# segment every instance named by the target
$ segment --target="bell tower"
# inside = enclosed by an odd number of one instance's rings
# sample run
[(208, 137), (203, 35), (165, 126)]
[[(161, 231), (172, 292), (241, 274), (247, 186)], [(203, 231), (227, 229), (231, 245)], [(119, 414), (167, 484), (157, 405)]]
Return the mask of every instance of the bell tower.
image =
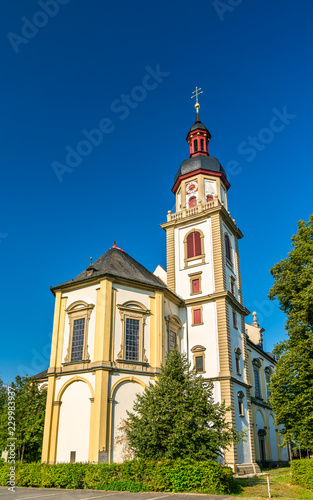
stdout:
[(255, 464), (255, 456), (252, 423), (249, 376), (247, 366), (247, 351), (245, 329), (245, 317), (250, 312), (243, 306), (238, 242), (243, 235), (228, 211), (227, 191), (230, 187), (225, 171), (217, 158), (210, 156), (209, 151), (210, 132), (200, 119), (198, 96), (201, 89), (196, 88), (195, 94), (196, 100), (196, 119), (186, 137), (189, 147), (189, 158), (183, 161), (176, 174), (172, 191), (176, 197), (176, 211), (167, 213), (167, 222), (160, 226), (166, 231), (167, 245), (167, 286), (183, 298), (187, 309), (189, 360), (204, 378), (212, 380), (214, 384), (214, 397), (216, 401), (224, 401), (231, 409), (228, 413), (228, 420), (235, 429), (247, 431), (246, 442), (238, 445), (233, 444), (225, 453), (225, 462), (235, 469), (237, 464)]

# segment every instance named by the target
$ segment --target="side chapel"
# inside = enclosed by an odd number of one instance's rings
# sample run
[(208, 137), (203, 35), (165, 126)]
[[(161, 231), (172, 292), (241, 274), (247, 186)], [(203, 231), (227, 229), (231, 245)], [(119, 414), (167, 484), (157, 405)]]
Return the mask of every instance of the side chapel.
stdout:
[(245, 318), (250, 312), (243, 306), (238, 241), (244, 236), (229, 213), (227, 194), (230, 185), (221, 163), (209, 154), (210, 133), (200, 119), (197, 97), (195, 122), (188, 131), (189, 158), (182, 162), (175, 176), (172, 190), (176, 197), (176, 213), (168, 212), (166, 222), (160, 226), (166, 231), (167, 271), (158, 265), (153, 274), (115, 245), (75, 278), (52, 288), (55, 299), (55, 306), (50, 368), (38, 378), (48, 386), (42, 460), (47, 463), (72, 462), (123, 461), (122, 449), (115, 439), (121, 419), (126, 418), (126, 409), (131, 409), (135, 396), (157, 377), (167, 354), (176, 344), (182, 352), (186, 352), (198, 373), (214, 382), (214, 397), (216, 401), (224, 401), (232, 408), (227, 417), (237, 429), (247, 431), (246, 441), (225, 451), (225, 463), (237, 471), (254, 472), (258, 470), (258, 462), (282, 462), (288, 460), (287, 449), (279, 447), (281, 440), (268, 399), (268, 382), (275, 365), (274, 357), (263, 350), (263, 329), (259, 327), (255, 312), (252, 325), (245, 324)]

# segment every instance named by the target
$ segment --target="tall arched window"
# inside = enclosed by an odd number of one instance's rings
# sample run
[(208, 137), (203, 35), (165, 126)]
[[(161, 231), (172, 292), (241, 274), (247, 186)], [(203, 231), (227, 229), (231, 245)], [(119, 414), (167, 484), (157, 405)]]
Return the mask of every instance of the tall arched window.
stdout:
[(197, 198), (195, 197), (191, 197), (189, 200), (189, 208), (191, 208), (197, 206)]
[(188, 235), (187, 240), (187, 258), (191, 258), (196, 256), (201, 255), (201, 237), (199, 232), (197, 231), (193, 231)]
[(231, 253), (231, 247), (229, 237), (226, 233), (225, 236), (225, 246), (226, 258), (231, 262), (232, 262)]
[(194, 140), (194, 152), (198, 152), (198, 140), (196, 140), (198, 139)]

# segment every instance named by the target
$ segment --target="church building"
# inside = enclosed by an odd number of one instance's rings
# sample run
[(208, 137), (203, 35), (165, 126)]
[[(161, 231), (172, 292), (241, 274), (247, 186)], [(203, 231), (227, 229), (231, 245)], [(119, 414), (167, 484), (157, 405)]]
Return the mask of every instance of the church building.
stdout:
[(279, 447), (281, 440), (269, 402), (268, 382), (275, 365), (274, 356), (263, 351), (263, 329), (259, 327), (255, 312), (252, 325), (245, 324), (245, 317), (250, 313), (243, 304), (238, 241), (243, 235), (230, 214), (227, 195), (230, 185), (221, 163), (209, 154), (210, 133), (200, 119), (197, 99), (196, 118), (187, 135), (189, 158), (182, 162), (175, 176), (172, 190), (176, 197), (176, 211), (167, 213), (167, 221), (160, 226), (166, 231), (167, 271), (158, 265), (153, 274), (115, 245), (75, 278), (52, 288), (55, 299), (55, 306), (50, 367), (41, 379), (48, 384), (47, 402), (42, 457), (42, 462), (118, 462), (123, 460), (122, 446), (116, 440), (121, 420), (127, 417), (126, 410), (131, 410), (136, 395), (157, 378), (167, 353), (177, 345), (180, 351), (187, 353), (191, 363), (202, 376), (214, 382), (214, 399), (229, 406), (228, 419), (237, 430), (246, 431), (246, 440), (225, 450), (225, 463), (238, 472), (254, 472), (259, 470), (257, 462), (282, 462), (288, 460), (287, 449)]

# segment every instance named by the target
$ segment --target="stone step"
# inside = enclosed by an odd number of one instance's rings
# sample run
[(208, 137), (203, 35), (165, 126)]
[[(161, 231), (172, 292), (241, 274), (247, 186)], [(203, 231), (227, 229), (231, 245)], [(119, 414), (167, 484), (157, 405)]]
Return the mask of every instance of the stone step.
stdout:
[(259, 473), (261, 472), (260, 468), (258, 464), (247, 463), (245, 464), (236, 464), (235, 475), (238, 476), (249, 474), (254, 474)]

